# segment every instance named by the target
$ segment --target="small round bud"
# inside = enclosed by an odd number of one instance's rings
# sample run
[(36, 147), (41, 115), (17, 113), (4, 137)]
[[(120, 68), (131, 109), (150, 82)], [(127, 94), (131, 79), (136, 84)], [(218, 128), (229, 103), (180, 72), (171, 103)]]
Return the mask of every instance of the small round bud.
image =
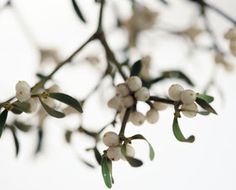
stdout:
[(170, 99), (174, 100), (175, 101), (179, 101), (180, 99), (181, 92), (185, 89), (180, 85), (178, 84), (174, 84), (172, 85), (171, 85), (168, 91), (168, 92)]
[(143, 124), (145, 120), (145, 116), (140, 112), (135, 111), (131, 113), (130, 116), (130, 120), (132, 123), (133, 124), (137, 126), (139, 126)]
[(129, 95), (130, 92), (128, 86), (124, 83), (120, 83), (122, 84), (118, 84), (116, 87), (116, 94), (123, 97)]
[(192, 90), (184, 90), (181, 94), (181, 100), (183, 103), (184, 104), (190, 104), (194, 103), (194, 102), (196, 99), (196, 93)]
[(114, 132), (110, 132), (112, 131), (105, 133), (103, 137), (103, 142), (105, 145), (110, 147), (119, 145), (120, 141), (119, 136)]
[(110, 160), (115, 161), (116, 161), (120, 160), (122, 155), (120, 154), (122, 154), (121, 151), (120, 147), (109, 147), (107, 150), (107, 156)]
[(20, 102), (24, 102), (30, 99), (31, 97), (31, 88), (27, 82), (25, 81), (20, 81), (16, 84), (15, 88), (16, 92), (16, 97)]
[(52, 86), (48, 88), (48, 92), (53, 93), (59, 92), (60, 91), (60, 87), (56, 84), (52, 85)]
[(152, 124), (156, 123), (159, 119), (159, 112), (154, 109), (150, 109), (146, 114), (146, 118), (147, 122), (150, 122), (148, 123)]
[(224, 63), (225, 59), (224, 60), (224, 55), (221, 53), (216, 53), (214, 59), (216, 64), (217, 63)]
[(139, 101), (144, 101), (148, 100), (150, 96), (150, 92), (149, 92), (148, 88), (144, 87), (142, 87), (136, 92), (135, 93), (135, 98)]
[(38, 104), (37, 99), (35, 98), (31, 98), (27, 101), (30, 105), (30, 113), (35, 112), (37, 110)]
[(236, 28), (231, 28), (225, 33), (224, 38), (230, 40), (236, 39)]
[(123, 106), (126, 108), (128, 108), (134, 105), (134, 99), (130, 94), (129, 96), (123, 97), (121, 101), (122, 101)]
[(140, 78), (136, 76), (131, 76), (133, 77), (128, 78), (126, 82), (128, 86), (128, 87), (130, 90), (130, 91), (134, 92), (138, 90), (142, 87), (142, 82)]
[(120, 97), (116, 96), (115, 96), (109, 100), (108, 103), (108, 107), (109, 107), (116, 110), (121, 110), (123, 107), (123, 105)]
[[(134, 147), (128, 144), (126, 146), (126, 156), (130, 157), (134, 157), (135, 155), (135, 149), (133, 148)], [(121, 157), (122, 160), (126, 160), (125, 156), (122, 154)]]
[(186, 110), (181, 112), (184, 114), (183, 115), (190, 118), (195, 117), (197, 114), (198, 108), (196, 104), (194, 103), (190, 104), (183, 104), (181, 107), (182, 110)]
[(153, 104), (153, 108), (159, 111), (161, 111), (167, 109), (168, 105), (164, 103), (160, 102), (154, 102)]

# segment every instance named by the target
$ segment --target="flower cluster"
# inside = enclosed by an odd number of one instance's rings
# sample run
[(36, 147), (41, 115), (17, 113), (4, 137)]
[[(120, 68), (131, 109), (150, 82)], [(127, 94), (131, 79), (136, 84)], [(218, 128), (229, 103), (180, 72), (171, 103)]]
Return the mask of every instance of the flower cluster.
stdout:
[(224, 38), (228, 40), (229, 40), (229, 45), (230, 51), (232, 54), (232, 55), (236, 56), (236, 29), (235, 27), (230, 29), (225, 33)]
[[(118, 135), (114, 132), (110, 132), (112, 131), (105, 133), (103, 137), (103, 142), (106, 146), (110, 147), (106, 150), (107, 157), (111, 160), (113, 161), (117, 161), (121, 159), (124, 160), (126, 160), (124, 156), (121, 151), (120, 144), (120, 139)], [(135, 156), (135, 152), (134, 148), (130, 145), (127, 144), (126, 147), (126, 156), (130, 157), (134, 157)]]
[(198, 112), (198, 108), (196, 103), (195, 102), (195, 101), (197, 97), (197, 93), (190, 89), (186, 89), (186, 91), (181, 85), (177, 84), (174, 84), (170, 86), (168, 92), (170, 99), (172, 99), (174, 101), (180, 102), (182, 103), (181, 108), (182, 113), (187, 117), (191, 118), (196, 116), (197, 112)]

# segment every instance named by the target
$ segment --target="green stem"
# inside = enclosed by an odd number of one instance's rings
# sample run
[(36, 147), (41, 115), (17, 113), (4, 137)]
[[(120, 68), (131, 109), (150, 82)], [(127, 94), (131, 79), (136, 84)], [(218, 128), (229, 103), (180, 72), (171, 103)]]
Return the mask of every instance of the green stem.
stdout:
[(122, 123), (121, 128), (119, 133), (119, 137), (122, 138), (124, 137), (125, 129), (126, 129), (126, 125), (128, 121), (131, 111), (131, 108), (127, 108), (125, 112), (125, 113)]

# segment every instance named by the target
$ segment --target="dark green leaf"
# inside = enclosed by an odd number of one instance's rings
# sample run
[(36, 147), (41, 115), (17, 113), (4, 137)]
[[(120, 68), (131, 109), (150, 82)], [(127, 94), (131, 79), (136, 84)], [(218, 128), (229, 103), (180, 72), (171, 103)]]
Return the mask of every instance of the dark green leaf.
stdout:
[(142, 64), (141, 60), (139, 60), (135, 62), (131, 68), (131, 71), (130, 76), (140, 75), (139, 74), (142, 68)]
[(0, 138), (1, 136), (3, 131), (5, 127), (5, 125), (7, 118), (8, 114), (8, 110), (3, 110), (5, 111), (1, 112), (0, 117)]
[(99, 165), (101, 165), (101, 161), (102, 157), (100, 153), (97, 148), (96, 146), (93, 150), (94, 150), (94, 154), (97, 162), (98, 162)]
[(86, 21), (76, 1), (77, 0), (72, 0), (72, 4), (75, 11), (77, 15), (81, 20), (82, 22), (86, 23)]
[(43, 128), (39, 127), (37, 135), (38, 135), (37, 138), (37, 144), (35, 152), (35, 154), (37, 154), (42, 150), (42, 146), (43, 138), (44, 134), (42, 129)]
[(30, 113), (30, 103), (26, 102), (21, 102), (17, 101), (12, 104), (13, 105), (13, 109), (18, 110), (19, 114), (21, 112)]
[(78, 159), (85, 164), (87, 166), (91, 168), (95, 168), (95, 166), (87, 161), (81, 158)]
[(67, 143), (70, 143), (71, 141), (72, 131), (68, 130), (66, 130), (65, 133), (65, 139)]
[(201, 106), (202, 108), (211, 113), (216, 114), (217, 114), (217, 113), (206, 100), (199, 98), (196, 99), (197, 104)]
[(124, 156), (128, 162), (132, 167), (139, 167), (143, 165), (143, 162), (141, 160), (131, 157), (127, 156), (126, 153), (126, 144), (125, 144), (121, 147), (121, 151)]
[(176, 78), (180, 79), (184, 81), (188, 84), (192, 86), (194, 86), (193, 82), (192, 82), (188, 76), (181, 71), (175, 70), (171, 70), (173, 71), (167, 71), (162, 73), (163, 76), (167, 78)]
[(32, 127), (32, 126), (19, 121), (15, 120), (13, 124), (20, 130), (24, 132), (28, 132)]
[(13, 136), (15, 147), (15, 152), (16, 158), (18, 156), (20, 147), (19, 142), (15, 128), (13, 126), (10, 128)]
[(139, 134), (137, 135), (135, 135), (129, 138), (133, 140), (138, 139), (144, 140), (148, 143), (149, 149), (149, 156), (150, 160), (153, 160), (155, 156), (155, 154), (154, 150), (152, 146), (147, 140), (146, 138)]
[(66, 104), (72, 107), (77, 110), (77, 111), (81, 113), (83, 112), (82, 108), (80, 104), (77, 100), (70, 96), (62, 93), (49, 93), (49, 97), (50, 97)]
[(61, 118), (65, 117), (65, 114), (56, 110), (54, 110), (54, 109), (50, 107), (46, 104), (39, 98), (40, 101), (43, 107), (48, 114), (52, 116), (57, 118)]
[(102, 175), (105, 183), (108, 188), (111, 188), (112, 186), (112, 176), (111, 169), (110, 165), (111, 167), (111, 162), (107, 157), (103, 155), (101, 161)]
[(194, 136), (190, 136), (187, 138), (185, 138), (181, 131), (178, 123), (178, 120), (175, 116), (173, 122), (172, 128), (173, 126), (173, 132), (177, 140), (178, 140), (182, 142), (187, 142), (191, 143), (194, 142), (195, 138)]
[(210, 103), (214, 101), (214, 97), (204, 94), (197, 94), (197, 98), (199, 98), (204, 100), (208, 103)]

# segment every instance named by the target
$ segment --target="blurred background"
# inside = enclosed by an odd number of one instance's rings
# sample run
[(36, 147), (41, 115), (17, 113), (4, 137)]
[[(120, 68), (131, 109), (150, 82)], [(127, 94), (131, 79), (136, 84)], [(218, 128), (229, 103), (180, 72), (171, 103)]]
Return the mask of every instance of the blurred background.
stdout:
[[(157, 124), (151, 125), (146, 123), (141, 127), (134, 127), (129, 124), (127, 134), (142, 133), (152, 144), (156, 152), (156, 159), (151, 162), (148, 158), (148, 148), (146, 144), (138, 142), (134, 144), (137, 156), (145, 162), (144, 166), (139, 168), (132, 168), (125, 162), (121, 161), (114, 164), (113, 174), (115, 179), (114, 190), (123, 189), (156, 189), (167, 190), (171, 189), (180, 190), (207, 190), (211, 189), (218, 190), (224, 189), (231, 190), (236, 190), (236, 157), (235, 150), (236, 138), (234, 138), (236, 132), (235, 123), (235, 102), (236, 92), (235, 87), (236, 75), (235, 71), (227, 72), (223, 69), (214, 69), (214, 61), (211, 53), (199, 50), (195, 51), (182, 39), (162, 31), (166, 28), (182, 29), (186, 27), (196, 20), (198, 13), (196, 5), (184, 0), (179, 1), (169, 0), (170, 6), (166, 6), (155, 0), (143, 0), (139, 2), (159, 12), (156, 29), (146, 31), (139, 37), (138, 50), (132, 50), (132, 57), (134, 61), (144, 55), (150, 55), (152, 59), (152, 76), (164, 69), (180, 69), (188, 73), (196, 84), (195, 90), (201, 92), (213, 74), (217, 85), (208, 92), (216, 98), (213, 105), (219, 114), (206, 117), (198, 116), (192, 119), (186, 118), (181, 119), (180, 124), (186, 136), (192, 134), (196, 135), (196, 141), (191, 144), (180, 143), (175, 139), (171, 128), (173, 113), (171, 108), (161, 113), (160, 120)], [(35, 73), (40, 72), (47, 73), (55, 67), (52, 60), (46, 60), (45, 64), (40, 64), (40, 55), (37, 48), (54, 50), (57, 58), (62, 60), (68, 56), (95, 31), (98, 15), (99, 5), (90, 0), (78, 2), (87, 20), (87, 24), (83, 24), (74, 13), (71, 1), (65, 0), (18, 0), (14, 2), (16, 11), (7, 8), (0, 10), (0, 103), (15, 94), (15, 85), (18, 80), (26, 80), (33, 86), (37, 80)], [(78, 115), (72, 115), (62, 120), (47, 119), (45, 128), (46, 132), (42, 152), (34, 157), (34, 151), (36, 144), (36, 135), (34, 131), (27, 133), (18, 133), (21, 147), (19, 157), (15, 159), (14, 150), (14, 144), (10, 131), (5, 131), (0, 141), (0, 179), (1, 189), (6, 190), (22, 189), (27, 190), (57, 189), (58, 190), (87, 188), (88, 189), (105, 189), (99, 166), (92, 170), (81, 162), (80, 158), (96, 163), (92, 153), (84, 151), (93, 141), (80, 134), (73, 135), (71, 147), (64, 141), (64, 130), (78, 127), (79, 120)], [(62, 91), (80, 99), (85, 97), (101, 76), (104, 65), (104, 52), (100, 45), (95, 42), (91, 44), (77, 56), (72, 63), (56, 74), (54, 80), (60, 87)], [(85, 104), (83, 121), (90, 130), (98, 129), (111, 120), (114, 113), (106, 106), (106, 102), (114, 93), (113, 89), (108, 88), (111, 82), (107, 80), (102, 84), (102, 88)], [(104, 22), (109, 43), (114, 51), (120, 50), (127, 38), (126, 32), (116, 28), (116, 14), (121, 18), (128, 18), (131, 14), (131, 8), (128, 0), (109, 0), (106, 5)], [(233, 25), (213, 12), (209, 12), (210, 21), (223, 47), (227, 48), (227, 44), (223, 39), (224, 33)], [(232, 0), (212, 0), (208, 1), (223, 10), (236, 19), (236, 2)], [(166, 94), (168, 87), (176, 80), (169, 80), (153, 88), (153, 93)], [(101, 63), (95, 66), (87, 63), (84, 58), (88, 55), (96, 55), (101, 59)], [(199, 43), (204, 45), (209, 43), (207, 37), (204, 33), (199, 39)], [(33, 123), (34, 119), (28, 119), (28, 123)], [(116, 127), (113, 131), (119, 131)], [(235, 59), (229, 60), (234, 63)], [(118, 78), (117, 82), (123, 81)]]

